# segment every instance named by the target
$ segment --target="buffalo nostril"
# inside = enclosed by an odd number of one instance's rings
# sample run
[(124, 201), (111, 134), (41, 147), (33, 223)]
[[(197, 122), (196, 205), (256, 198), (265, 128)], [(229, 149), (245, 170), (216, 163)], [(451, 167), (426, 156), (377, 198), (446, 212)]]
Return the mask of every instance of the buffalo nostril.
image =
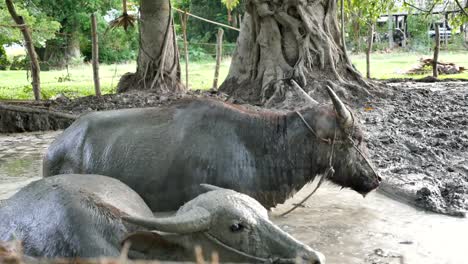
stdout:
[(325, 256), (323, 254), (319, 252), (315, 252), (314, 257), (313, 259), (312, 257), (310, 263), (315, 264), (325, 264), (326, 262), (325, 260)]
[(382, 180), (383, 179), (379, 176), (377, 176), (378, 181), (381, 182)]

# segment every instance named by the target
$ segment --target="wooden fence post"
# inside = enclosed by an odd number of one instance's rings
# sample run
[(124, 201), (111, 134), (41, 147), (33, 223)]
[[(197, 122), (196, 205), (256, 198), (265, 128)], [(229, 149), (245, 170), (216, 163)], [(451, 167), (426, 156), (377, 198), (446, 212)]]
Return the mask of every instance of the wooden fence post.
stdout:
[(186, 77), (185, 79), (186, 83), (185, 85), (188, 90), (189, 84), (188, 86), (189, 77), (188, 79), (189, 60), (188, 47), (187, 34), (186, 27), (187, 29), (187, 24), (188, 16), (187, 11), (184, 11), (183, 15), (180, 11), (179, 13), (181, 24), (183, 35), (184, 45), (185, 65), (185, 73)]
[(438, 76), (438, 59), (440, 48), (440, 37), (439, 24), (437, 23), (435, 23), (435, 43), (433, 61), (433, 77), (437, 78)]
[(214, 79), (213, 84), (213, 89), (217, 89), (218, 87), (218, 85), (219, 71), (222, 58), (222, 47), (223, 33), (224, 31), (220, 28), (219, 27), (217, 37), (216, 56), (216, 63)]
[(370, 56), (372, 51), (373, 41), (374, 27), (374, 23), (373, 23), (369, 25), (370, 29), (369, 27), (368, 45), (366, 51), (366, 76), (367, 78), (371, 78), (370, 69)]
[(92, 57), (93, 75), (95, 92), (96, 96), (101, 96), (100, 82), (99, 77), (99, 50), (98, 43), (97, 26), (95, 13), (91, 13), (91, 21), (92, 43)]
[(38, 60), (37, 55), (34, 48), (32, 39), (31, 34), (29, 28), (25, 23), (24, 18), (16, 13), (12, 0), (6, 0), (6, 4), (9, 12), (11, 16), (16, 23), (20, 28), (23, 35), (25, 41), (25, 45), (30, 59), (32, 80), (32, 84), (34, 96), (35, 100), (40, 100), (41, 95), (40, 92), (40, 66)]

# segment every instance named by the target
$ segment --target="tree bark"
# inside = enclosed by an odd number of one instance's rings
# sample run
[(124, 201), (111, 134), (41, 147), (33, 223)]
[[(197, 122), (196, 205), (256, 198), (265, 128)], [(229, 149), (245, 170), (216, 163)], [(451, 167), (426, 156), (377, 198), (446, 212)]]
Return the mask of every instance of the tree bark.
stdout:
[(371, 78), (370, 69), (370, 56), (372, 51), (373, 41), (374, 28), (374, 24), (371, 24), (369, 27), (369, 32), (367, 45), (366, 54), (366, 76), (368, 79)]
[(347, 53), (346, 41), (345, 23), (345, 17), (344, 4), (344, 0), (340, 0), (340, 10), (341, 28), (341, 37), (343, 49), (343, 51), (346, 55)]
[(91, 15), (91, 20), (92, 42), (92, 60), (93, 72), (93, 76), (95, 91), (96, 96), (100, 96), (101, 94), (100, 86), (99, 73), (99, 50), (98, 41), (96, 16), (93, 12)]
[(135, 73), (128, 73), (122, 76), (118, 85), (118, 91), (123, 92), (131, 90), (150, 90), (159, 93), (174, 93), (185, 92), (185, 88), (181, 82), (181, 73), (179, 61), (179, 56), (174, 28), (170, 0), (140, 0), (140, 16), (139, 21), (140, 37), (140, 44), (139, 53), (137, 61), (137, 69)]
[(392, 17), (391, 13), (390, 8), (387, 8), (387, 22), (388, 32), (387, 30), (389, 45), (389, 49), (393, 49), (394, 44), (393, 37), (393, 32)]
[(17, 14), (13, 4), (12, 0), (6, 0), (6, 4), (9, 12), (11, 16), (16, 23), (22, 27), (20, 27), (24, 38), (25, 44), (30, 60), (32, 80), (32, 84), (34, 96), (35, 100), (40, 100), (40, 68), (36, 52), (34, 48), (32, 39), (29, 27), (25, 23), (23, 17)]
[(179, 12), (182, 30), (183, 34), (184, 46), (185, 68), (185, 85), (188, 90), (189, 86), (188, 83), (189, 81), (189, 77), (188, 73), (189, 69), (189, 57), (188, 48), (187, 33), (187, 29), (186, 31), (187, 26), (188, 16), (187, 11), (184, 11), (184, 13)]
[(295, 89), (288, 80), (294, 79), (302, 87), (307, 91), (312, 90), (318, 92), (314, 96), (325, 97), (323, 89), (313, 89), (327, 85), (336, 85), (343, 86), (354, 93), (361, 95), (367, 95), (369, 85), (354, 68), (346, 55), (337, 19), (337, 0), (290, 1), (292, 0), (266, 1), (250, 0), (246, 4), (246, 10), (228, 76), (219, 90), (253, 103), (269, 104), (273, 99), (277, 101), (286, 100), (289, 93)]
[(438, 76), (438, 59), (440, 48), (440, 35), (439, 24), (437, 23), (435, 23), (435, 43), (433, 61), (433, 77), (437, 78)]

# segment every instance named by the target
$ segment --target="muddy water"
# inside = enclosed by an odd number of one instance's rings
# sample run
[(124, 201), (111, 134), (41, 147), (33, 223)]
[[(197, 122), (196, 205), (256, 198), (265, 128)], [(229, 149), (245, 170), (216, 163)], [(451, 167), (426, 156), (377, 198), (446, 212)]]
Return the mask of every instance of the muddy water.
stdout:
[[(327, 186), (318, 190), (308, 203), (306, 208), (299, 208), (287, 217), (274, 217), (274, 221), (297, 238), (324, 253), (329, 263), (376, 263), (380, 264), (387, 263), (461, 264), (468, 263), (465, 252), (468, 244), (468, 218), (457, 218), (431, 213), (427, 213), (391, 199), (378, 192), (371, 193), (364, 199), (361, 195), (349, 190), (340, 190), (333, 186)], [(298, 201), (312, 190), (310, 186), (305, 188), (287, 203)], [(273, 215), (284, 211), (283, 207), (288, 208), (287, 204), (274, 209)]]
[[(456, 218), (424, 212), (390, 199), (376, 191), (365, 198), (349, 190), (341, 190), (332, 186), (322, 187), (306, 205), (308, 207), (298, 209), (286, 217), (274, 216), (290, 207), (291, 203), (297, 201), (311, 190), (311, 186), (307, 186), (285, 205), (278, 206), (272, 213), (273, 221), (297, 238), (325, 254), (327, 258), (327, 263), (347, 264), (368, 263), (382, 264), (387, 263), (461, 264), (468, 263), (465, 252), (468, 244), (468, 219)], [(42, 156), (49, 143), (57, 136), (59, 132), (49, 132), (45, 133), (32, 133), (5, 135), (0, 135), (0, 199), (6, 199), (21, 187), (40, 177)]]
[(21, 187), (34, 180), (39, 179), (42, 169), (42, 156), (47, 147), (60, 132), (51, 132), (41, 133), (32, 133), (12, 134), (8, 135), (4, 134), (0, 134), (0, 199), (9, 196)]

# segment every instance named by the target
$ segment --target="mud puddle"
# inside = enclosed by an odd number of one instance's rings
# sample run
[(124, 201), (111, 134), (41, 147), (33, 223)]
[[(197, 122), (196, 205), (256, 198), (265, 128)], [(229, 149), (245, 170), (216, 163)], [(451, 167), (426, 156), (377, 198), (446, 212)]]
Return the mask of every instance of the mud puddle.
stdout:
[(42, 157), (48, 146), (60, 132), (45, 132), (12, 134), (0, 134), (0, 199), (11, 195), (20, 188), (32, 181), (40, 178), (42, 171)]
[(279, 206), (272, 212), (273, 221), (295, 237), (322, 252), (327, 258), (327, 263), (348, 264), (368, 263), (379, 264), (466, 264), (466, 246), (468, 242), (468, 219), (451, 217), (423, 211), (391, 199), (379, 192), (373, 192), (365, 198), (350, 190), (341, 190), (334, 186), (327, 186), (320, 188), (317, 192), (306, 204), (307, 208), (299, 208), (286, 217), (275, 216), (289, 208), (293, 202), (299, 201), (311, 191), (311, 186), (307, 186), (292, 199), (284, 205)]
[[(468, 241), (468, 219), (451, 217), (424, 212), (393, 200), (377, 192), (373, 192), (365, 198), (349, 190), (340, 190), (333, 186), (321, 187), (308, 203), (306, 208), (299, 208), (286, 217), (274, 216), (289, 208), (290, 204), (299, 200), (311, 190), (312, 186), (307, 186), (285, 205), (280, 205), (271, 214), (273, 220), (293, 236), (325, 254), (329, 264), (349, 264), (360, 263), (391, 264), (395, 263), (428, 264), (466, 264), (464, 251)], [(42, 156), (49, 144), (60, 132), (48, 132), (46, 133), (30, 133), (6, 135), (0, 135), (0, 199), (6, 199), (26, 184), (40, 177)]]

